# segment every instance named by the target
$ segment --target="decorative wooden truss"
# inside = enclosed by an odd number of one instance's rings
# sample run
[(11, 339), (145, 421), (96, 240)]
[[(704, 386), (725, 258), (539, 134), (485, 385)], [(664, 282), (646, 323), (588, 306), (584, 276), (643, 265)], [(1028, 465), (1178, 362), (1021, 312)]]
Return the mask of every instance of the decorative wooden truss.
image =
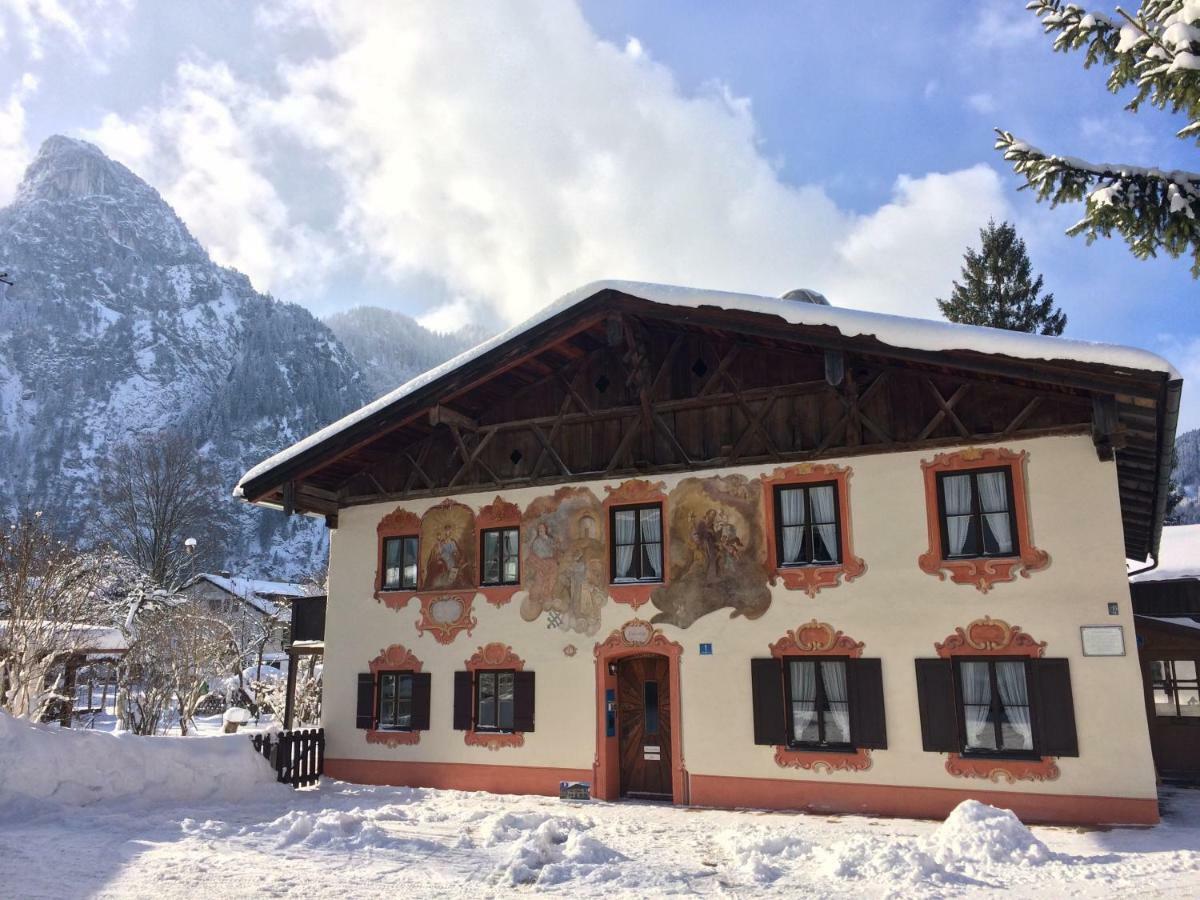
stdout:
[[(788, 590), (802, 590), (812, 598), (823, 588), (837, 586), (843, 577), (850, 582), (865, 572), (866, 566), (862, 559), (854, 555), (849, 481), (852, 475), (851, 468), (828, 464), (801, 463), (793, 466), (776, 468), (771, 474), (762, 476), (765, 535), (771, 584), (780, 579)], [(775, 488), (782, 486), (814, 484), (832, 482), (837, 485), (839, 527), (842, 561), (836, 564), (804, 566), (783, 566), (779, 563), (776, 530)]]
[(473, 593), (465, 597), (460, 593), (427, 594), (420, 598), (421, 617), (415, 625), (420, 635), (430, 631), (439, 644), (450, 644), (461, 630), (470, 635), (477, 622), (472, 613)]
[[(369, 662), (369, 671), (375, 676), (377, 685), (379, 673), (384, 671), (421, 672), (423, 664), (408, 648), (398, 644), (393, 644), (383, 650)], [(394, 747), (419, 744), (421, 731), (400, 731), (371, 729), (364, 732), (367, 743)]]
[(519, 528), (521, 524), (521, 509), (516, 504), (503, 500), (498, 494), (491, 503), (481, 508), (475, 517), (476, 527), (476, 544), (478, 548), (478, 562), (480, 586), (479, 591), (487, 602), (497, 607), (501, 607), (510, 602), (513, 596), (521, 590), (521, 584), (497, 586), (482, 585), (483, 561), (482, 532), (487, 529), (504, 528)]
[[(958, 656), (995, 656), (1039, 658), (1045, 653), (1046, 642), (1037, 641), (1019, 627), (985, 615), (964, 627), (959, 627), (942, 641), (934, 645), (939, 656), (948, 660)], [(977, 758), (949, 752), (945, 767), (950, 774), (957, 777), (986, 779), (993, 782), (1038, 781), (1056, 780), (1060, 773), (1053, 757), (1046, 757), (1036, 760)]]
[[(929, 548), (918, 560), (921, 570), (944, 580), (948, 573), (953, 583), (974, 585), (979, 591), (986, 593), (996, 583), (1015, 580), (1017, 573), (1024, 577), (1047, 567), (1050, 561), (1048, 554), (1034, 546), (1025, 471), (1028, 455), (1026, 451), (1014, 452), (1000, 447), (982, 448), (972, 447), (963, 450), (938, 454), (931, 460), (921, 462), (924, 474)], [(1016, 526), (1017, 540), (1016, 552), (1012, 557), (1000, 558), (945, 559), (943, 555), (938, 499), (938, 475), (947, 472), (963, 472), (1003, 466), (1011, 471), (1014, 507), (1010, 514)]]
[[(831, 656), (861, 658), (865, 643), (853, 639), (831, 625), (813, 619), (786, 634), (769, 646), (772, 657), (781, 660), (796, 656)], [(819, 772), (844, 771), (866, 771), (872, 764), (870, 749), (859, 748), (852, 752), (795, 749), (784, 745), (775, 745), (775, 761), (778, 766)]]
[[(419, 538), (421, 521), (418, 515), (402, 507), (398, 507), (382, 518), (377, 525), (377, 544), (374, 598), (393, 609), (403, 609), (416, 593), (416, 590), (387, 590), (383, 589), (384, 567), (384, 543), (387, 538), (412, 536)], [(421, 549), (418, 545), (418, 556)]]
[[(614, 507), (643, 504), (657, 503), (661, 505), (662, 551), (662, 564), (663, 578), (661, 582), (653, 583), (623, 584), (609, 583), (608, 592), (614, 601), (631, 606), (634, 610), (648, 602), (652, 593), (669, 583), (670, 574), (669, 561), (670, 529), (665, 485), (662, 481), (654, 482), (642, 479), (631, 479), (615, 487), (605, 486), (606, 496), (603, 502), (605, 521), (604, 526), (607, 537), (607, 547), (610, 554), (614, 535), (608, 533), (611, 528), (610, 510)], [(610, 563), (606, 559), (606, 570)]]
[[(473, 680), (476, 672), (490, 670), (503, 670), (524, 671), (525, 662), (513, 652), (511, 646), (500, 642), (493, 642), (480, 646), (477, 650), (464, 664), (465, 669), (472, 673)], [(497, 733), (469, 730), (464, 733), (464, 742), (470, 746), (482, 746), (494, 751), (510, 747), (519, 747), (524, 745), (524, 732)]]

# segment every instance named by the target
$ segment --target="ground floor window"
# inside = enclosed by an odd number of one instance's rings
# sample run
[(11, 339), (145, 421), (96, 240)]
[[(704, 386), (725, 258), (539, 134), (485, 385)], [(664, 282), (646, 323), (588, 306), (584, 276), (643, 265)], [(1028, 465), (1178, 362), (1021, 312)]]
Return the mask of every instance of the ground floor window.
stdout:
[(792, 659), (787, 660), (788, 680), (789, 742), (791, 746), (823, 746), (836, 745), (847, 746), (851, 745), (850, 722), (850, 708), (847, 679), (847, 665), (844, 659)]
[(1031, 754), (1035, 746), (1026, 660), (958, 660), (959, 693), (962, 714), (963, 748), (965, 752)]
[(476, 709), (475, 726), (476, 730), (487, 730), (510, 731), (514, 730), (514, 696), (515, 672), (508, 670), (491, 670), (476, 672)]
[(1150, 661), (1152, 689), (1155, 713), (1159, 717), (1177, 717), (1200, 718), (1200, 681), (1197, 676), (1197, 661), (1188, 659), (1154, 660)]
[(379, 706), (376, 726), (380, 729), (411, 730), (412, 725), (413, 676), (412, 672), (382, 672), (379, 676)]

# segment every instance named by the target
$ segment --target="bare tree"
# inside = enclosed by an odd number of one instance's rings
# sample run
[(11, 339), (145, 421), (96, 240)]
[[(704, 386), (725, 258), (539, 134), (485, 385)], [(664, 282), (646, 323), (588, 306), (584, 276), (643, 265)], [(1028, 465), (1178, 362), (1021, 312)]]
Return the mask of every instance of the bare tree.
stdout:
[(55, 701), (66, 699), (61, 690), (66, 660), (82, 648), (90, 648), (112, 636), (99, 625), (106, 613), (99, 589), (99, 570), (73, 548), (55, 538), (39, 512), (11, 524), (0, 536), (0, 705), (13, 715), (40, 721)]
[(196, 535), (205, 535), (202, 545), (210, 552), (224, 546), (223, 524), (216, 498), (220, 477), (214, 465), (206, 461), (182, 433), (165, 432), (118, 447), (102, 473), (99, 489), (101, 504), (98, 515), (103, 537), (129, 557), (159, 585), (170, 592), (178, 590), (204, 561), (195, 559), (185, 542)]

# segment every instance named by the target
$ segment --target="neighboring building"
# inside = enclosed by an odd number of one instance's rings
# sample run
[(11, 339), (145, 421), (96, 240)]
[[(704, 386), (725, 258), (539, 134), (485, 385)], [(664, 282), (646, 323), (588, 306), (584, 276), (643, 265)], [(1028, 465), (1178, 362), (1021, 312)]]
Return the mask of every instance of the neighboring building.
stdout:
[(265, 656), (274, 660), (282, 658), (291, 615), (288, 602), (311, 593), (304, 585), (234, 577), (227, 574), (202, 573), (195, 578), (179, 592), (188, 598), (205, 603), (211, 612), (247, 633), (244, 643), (256, 645), (258, 634), (270, 633), (265, 646)]
[(1200, 525), (1164, 527), (1156, 567), (1131, 575), (1131, 587), (1148, 722), (1156, 768), (1162, 777), (1174, 780), (1200, 781), (1200, 588)]
[(831, 308), (806, 302), (607, 281), (576, 290), (522, 325), (443, 365), (250, 470), (237, 489), (247, 501), (323, 516), (332, 530), (323, 683), (328, 775), (360, 782), (556, 794), (562, 782), (588, 782), (596, 798), (658, 797), (680, 803), (942, 816), (968, 796), (1009, 808), (1032, 822), (1157, 822), (1156, 780), (1138, 678), (1124, 560), (1157, 553), (1181, 383), (1169, 363), (1145, 351)]

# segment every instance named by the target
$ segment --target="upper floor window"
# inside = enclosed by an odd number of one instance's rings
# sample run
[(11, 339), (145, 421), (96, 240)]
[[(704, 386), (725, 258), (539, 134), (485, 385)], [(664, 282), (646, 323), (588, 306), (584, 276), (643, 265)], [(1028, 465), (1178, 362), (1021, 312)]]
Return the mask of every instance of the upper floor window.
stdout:
[(515, 527), (488, 529), (481, 532), (482, 585), (515, 585), (519, 583), (519, 529)]
[(377, 713), (377, 728), (382, 729), (409, 730), (412, 728), (413, 685), (413, 674), (409, 672), (383, 672), (379, 674), (378, 689), (379, 706)]
[(1006, 466), (992, 469), (939, 473), (937, 479), (943, 557), (947, 559), (970, 557), (1007, 557), (1020, 555), (1014, 523), (1012, 469)]
[(839, 508), (836, 482), (809, 485), (779, 486), (775, 488), (776, 556), (780, 566), (830, 565), (841, 563)]
[(851, 746), (850, 707), (847, 680), (847, 665), (845, 659), (789, 659), (787, 684), (789, 723), (789, 744), (794, 747)]
[(613, 583), (636, 582), (657, 582), (663, 580), (663, 554), (662, 509), (659, 503), (636, 506), (614, 507), (611, 511), (611, 540), (612, 554), (611, 563), (612, 579)]
[(1152, 689), (1155, 713), (1159, 717), (1200, 717), (1200, 681), (1197, 676), (1197, 662), (1190, 659), (1150, 660)]
[(957, 661), (963, 749), (967, 753), (998, 754), (1033, 754), (1035, 748), (1027, 665), (1025, 660), (964, 660)]
[(383, 544), (383, 561), (384, 575), (381, 586), (385, 590), (416, 590), (417, 582), (418, 540), (416, 535), (385, 538)]

